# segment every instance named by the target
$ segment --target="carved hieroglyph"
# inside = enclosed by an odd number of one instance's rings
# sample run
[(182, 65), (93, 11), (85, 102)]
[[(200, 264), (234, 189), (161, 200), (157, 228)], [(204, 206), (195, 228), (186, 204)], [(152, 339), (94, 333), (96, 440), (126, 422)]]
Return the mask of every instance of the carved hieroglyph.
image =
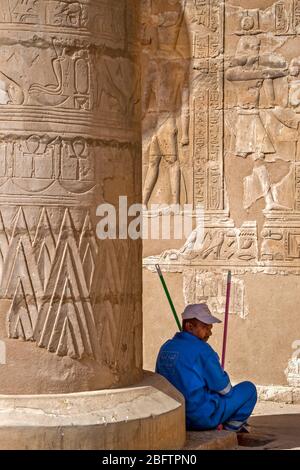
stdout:
[[(204, 269), (202, 272), (198, 269), (187, 269), (184, 273), (184, 295), (186, 304), (202, 303), (203, 302), (207, 303), (212, 312), (222, 315), (225, 311), (226, 295), (226, 284), (227, 278), (226, 273), (207, 273)], [(236, 315), (244, 319), (248, 314), (248, 308), (245, 296), (245, 287), (242, 279), (233, 278), (231, 288), (231, 296), (229, 309), (229, 313)]]
[(106, 242), (98, 240), (95, 233), (97, 205), (104, 202), (116, 204), (119, 194), (139, 200), (139, 95), (140, 77), (135, 23), (138, 19), (138, 3), (134, 0), (83, 0), (79, 2), (51, 0), (2, 0), (0, 11), (0, 240), (1, 339), (7, 342), (8, 361), (2, 372), (1, 393), (30, 393), (54, 391), (72, 391), (120, 385), (134, 381), (141, 372), (141, 312), (139, 259), (140, 250), (139, 241)]
[[(143, 263), (151, 270), (157, 262), (164, 271), (182, 273), (185, 302), (207, 299), (216, 312), (222, 313), (224, 309), (224, 290), (226, 286), (226, 273), (229, 268), (233, 271), (235, 293), (231, 312), (245, 318), (247, 314), (247, 283), (254, 282), (253, 274), (291, 275), (291, 293), (299, 281), (293, 275), (300, 275), (300, 21), (300, 0), (278, 0), (247, 2), (243, 0), (175, 0), (164, 7), (166, 12), (172, 7), (185, 10), (175, 50), (181, 50), (184, 35), (187, 30), (189, 52), (183, 56), (189, 58), (188, 74), (189, 92), (188, 105), (181, 102), (179, 114), (187, 115), (184, 109), (189, 109), (189, 140), (184, 154), (178, 146), (179, 162), (185, 176), (186, 198), (179, 201), (204, 207), (204, 237), (199, 237), (203, 232), (196, 227), (180, 249), (165, 249), (158, 255), (154, 252)], [(162, 190), (168, 185), (169, 174), (156, 166), (157, 181), (152, 193), (152, 201), (169, 203), (168, 194)], [(164, 129), (160, 140), (170, 134), (170, 129)], [(144, 162), (148, 161), (147, 149), (144, 145)], [(155, 54), (149, 52), (153, 61), (158, 64)], [(160, 26), (167, 31), (167, 24), (160, 22)], [(143, 142), (148, 143), (149, 136), (147, 132)], [(152, 253), (148, 243), (146, 251)]]
[(291, 358), (288, 363), (288, 367), (286, 368), (285, 373), (287, 380), (288, 384), (293, 387), (300, 387), (300, 362), (299, 358)]
[[(177, 42), (172, 43), (173, 56), (179, 57), (186, 33), (190, 42), (185, 44), (191, 50), (180, 58), (182, 68), (189, 56), (188, 72), (189, 98), (185, 101), (181, 100), (177, 115), (190, 116), (185, 128), (189, 130), (188, 148), (185, 163), (186, 187), (193, 188), (187, 194), (186, 202), (204, 207), (206, 229), (202, 249), (193, 250), (187, 255), (186, 249), (172, 255), (174, 261), (190, 259), (192, 265), (207, 263), (214, 266), (223, 260), (234, 266), (247, 267), (252, 266), (279, 268), (300, 272), (299, 234), (300, 214), (299, 192), (300, 172), (299, 161), (300, 58), (298, 51), (299, 40), (299, 0), (275, 1), (265, 8), (245, 8), (237, 1), (198, 0), (168, 2), (158, 16), (157, 25), (149, 29), (159, 37), (155, 43), (148, 38), (146, 49), (148, 60), (153, 70), (159, 68), (161, 52), (169, 47), (168, 29), (173, 18), (173, 29), (180, 11), (184, 12), (180, 27), (177, 21)], [(145, 204), (149, 201), (149, 194), (161, 180), (160, 194), (169, 177), (167, 173), (163, 175), (157, 164), (152, 164), (149, 160), (144, 184)], [(150, 137), (154, 143), (169, 138), (174, 129), (173, 125), (162, 129), (158, 140), (157, 131), (144, 130), (144, 162), (148, 162), (147, 145)], [(143, 93), (149, 100), (150, 84), (150, 79), (143, 82)], [(151, 3), (153, 9), (159, 4), (158, 0)], [(166, 197), (162, 202), (169, 204), (170, 200)], [(145, 112), (144, 123), (150, 113)], [(172, 105), (167, 116), (172, 115)], [(159, 96), (157, 87), (155, 97)]]

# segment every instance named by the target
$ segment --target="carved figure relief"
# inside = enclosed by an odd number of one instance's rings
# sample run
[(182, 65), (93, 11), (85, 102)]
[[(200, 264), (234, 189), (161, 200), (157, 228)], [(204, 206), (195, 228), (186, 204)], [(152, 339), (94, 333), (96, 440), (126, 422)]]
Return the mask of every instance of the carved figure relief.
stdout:
[(159, 177), (161, 166), (161, 160), (165, 163), (169, 180), (170, 192), (168, 200), (162, 202), (167, 203), (180, 204), (182, 190), (184, 194), (184, 178), (181, 172), (179, 157), (180, 147), (189, 145), (189, 104), (188, 63), (177, 48), (177, 42), (183, 23), (185, 2), (173, 1), (168, 0), (164, 3), (158, 1), (152, 2), (152, 7), (148, 5), (148, 15), (143, 26), (143, 60), (144, 64), (142, 93), (143, 97), (144, 158), (148, 163), (145, 172), (143, 203), (147, 206)]
[[(273, 107), (275, 98), (273, 79), (285, 76), (286, 65), (280, 57), (273, 56), (271, 63), (268, 58), (260, 55), (261, 40), (255, 35), (245, 35), (240, 38), (237, 48), (236, 55), (231, 62), (230, 66), (226, 73), (226, 78), (237, 85), (237, 114), (235, 155), (241, 157), (252, 155), (254, 162), (253, 173), (244, 180), (244, 205), (246, 209), (260, 197), (264, 197), (267, 210), (278, 210), (287, 209), (275, 199), (270, 180), (264, 161), (268, 159), (268, 154), (274, 154), (275, 150), (261, 117), (259, 109), (261, 88), (264, 84), (268, 100), (267, 107)], [(249, 22), (246, 23), (248, 29)], [(244, 22), (242, 26), (246, 27)]]
[[(274, 1), (272, 6), (246, 9), (229, 2), (193, 0), (185, 3), (185, 17), (190, 29), (192, 40), (191, 46), (192, 68), (189, 94), (192, 122), (190, 129), (193, 143), (190, 147), (194, 205), (199, 204), (205, 208), (205, 228), (204, 239), (200, 242), (196, 228), (178, 250), (171, 249), (146, 260), (147, 266), (158, 260), (167, 269), (180, 269), (184, 266), (218, 266), (225, 260), (235, 266), (266, 270), (272, 267), (288, 271), (299, 264), (300, 154), (300, 129), (299, 124), (300, 108), (299, 9), (299, 2), (290, 0)], [(150, 184), (144, 186), (145, 203), (149, 202), (160, 178), (161, 160), (155, 156), (158, 152), (163, 133), (150, 134), (147, 127), (144, 131), (145, 150), (151, 141), (152, 165), (147, 166), (145, 181)]]

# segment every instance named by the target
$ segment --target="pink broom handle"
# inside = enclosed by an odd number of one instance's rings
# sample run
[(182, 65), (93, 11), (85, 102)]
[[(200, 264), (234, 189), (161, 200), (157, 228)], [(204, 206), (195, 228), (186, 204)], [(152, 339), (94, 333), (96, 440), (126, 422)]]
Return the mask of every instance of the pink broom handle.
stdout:
[(231, 272), (229, 269), (227, 277), (226, 303), (225, 308), (225, 319), (223, 337), (222, 357), (221, 364), (224, 369), (225, 364), (225, 360), (227, 341), (228, 325), (229, 311), (230, 299), (231, 279)]
[[(227, 280), (226, 300), (225, 311), (225, 320), (224, 324), (223, 341), (222, 355), (221, 364), (224, 370), (225, 362), (226, 349), (227, 341), (228, 326), (229, 310), (230, 298), (231, 278), (231, 271), (228, 271)], [(218, 431), (221, 431), (223, 429), (223, 425), (219, 424), (217, 428)]]

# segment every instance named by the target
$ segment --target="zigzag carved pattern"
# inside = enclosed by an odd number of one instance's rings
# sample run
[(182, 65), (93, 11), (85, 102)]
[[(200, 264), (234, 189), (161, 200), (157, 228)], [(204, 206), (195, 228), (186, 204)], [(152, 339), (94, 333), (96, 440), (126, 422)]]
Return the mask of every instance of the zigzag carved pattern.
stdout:
[(102, 322), (102, 343), (105, 343), (104, 356), (104, 361), (112, 368), (129, 363), (127, 355), (131, 353), (128, 342), (132, 336), (135, 324), (135, 303), (134, 284), (131, 272), (135, 273), (135, 267), (132, 271), (132, 263), (137, 262), (136, 255), (136, 244), (130, 240), (124, 241), (105, 240), (105, 245), (103, 257), (101, 264), (104, 267), (106, 275), (101, 280), (100, 290)]
[(7, 316), (8, 337), (34, 341), (40, 346), (60, 356), (68, 356), (78, 360), (85, 355), (94, 356), (96, 345), (95, 326), (90, 296), (93, 285), (98, 248), (88, 213), (86, 214), (82, 229), (78, 236), (73, 223), (70, 212), (66, 209), (56, 238), (45, 207), (41, 211), (33, 237), (28, 227), (23, 209), (19, 208), (16, 215), (11, 237), (8, 237), (0, 212), (0, 237), (1, 245), (0, 260), (1, 274), (0, 295), (13, 300)]

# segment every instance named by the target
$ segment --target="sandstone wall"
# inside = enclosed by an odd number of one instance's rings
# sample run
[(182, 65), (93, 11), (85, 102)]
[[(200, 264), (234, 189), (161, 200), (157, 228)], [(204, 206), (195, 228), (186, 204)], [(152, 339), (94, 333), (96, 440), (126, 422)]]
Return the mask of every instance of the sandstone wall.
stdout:
[[(194, 211), (199, 204), (204, 210), (204, 239), (196, 229), (188, 240), (144, 241), (144, 310), (145, 320), (144, 343), (145, 366), (152, 368), (161, 343), (177, 331), (153, 265), (158, 262), (163, 270), (179, 313), (186, 303), (206, 301), (221, 318), (224, 314), (227, 270), (232, 269), (233, 277), (231, 301), (227, 368), (234, 380), (251, 379), (261, 384), (299, 384), (299, 364), (298, 353), (300, 334), (299, 300), (300, 250), (300, 132), (300, 0), (263, 1), (227, 0), (189, 0), (181, 1), (152, 2), (151, 30), (160, 38), (152, 52), (146, 51), (160, 71), (159, 63), (171, 71), (164, 85), (178, 95), (168, 111), (162, 108), (160, 95), (166, 96), (163, 84), (152, 86), (152, 106), (155, 110), (156, 120), (150, 133), (148, 120), (154, 113), (148, 103), (144, 101), (144, 202), (149, 204), (148, 217), (155, 218), (149, 203), (168, 204), (177, 202), (193, 204)], [(177, 27), (177, 43), (167, 44), (168, 56), (164, 56), (164, 42)], [(216, 327), (213, 345), (221, 352), (222, 327)], [(180, 71), (179, 62), (188, 71), (184, 79)], [(149, 88), (148, 82), (144, 80), (143, 89)], [(156, 72), (153, 64), (152, 84)]]

